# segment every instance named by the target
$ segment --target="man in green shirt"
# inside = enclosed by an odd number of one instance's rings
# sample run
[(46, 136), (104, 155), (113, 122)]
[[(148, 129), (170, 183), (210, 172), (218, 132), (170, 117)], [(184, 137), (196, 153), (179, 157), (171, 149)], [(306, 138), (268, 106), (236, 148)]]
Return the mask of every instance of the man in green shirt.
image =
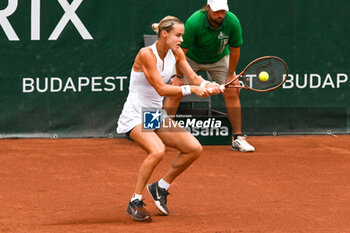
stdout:
[[(187, 20), (185, 26), (185, 32), (183, 36), (183, 41), (181, 46), (186, 55), (188, 62), (194, 71), (204, 70), (208, 72), (216, 83), (223, 84), (236, 77), (235, 70), (239, 60), (240, 54), (240, 47), (243, 43), (241, 26), (237, 17), (232, 13), (228, 11), (227, 0), (208, 0), (207, 4), (204, 8), (193, 13)], [(246, 140), (246, 136), (242, 136), (241, 125), (241, 107), (239, 97), (240, 88), (227, 88), (223, 94), (225, 101), (226, 109), (229, 120), (233, 130), (234, 135), (232, 145), (232, 149), (244, 152), (254, 151), (254, 147), (249, 144)], [(182, 97), (167, 97), (163, 107), (167, 110), (169, 115), (175, 115)], [(186, 81), (180, 80), (181, 76), (178, 71), (178, 77), (172, 80), (174, 85), (181, 85)], [(235, 84), (239, 85), (238, 79)], [(203, 87), (207, 84), (203, 82)]]

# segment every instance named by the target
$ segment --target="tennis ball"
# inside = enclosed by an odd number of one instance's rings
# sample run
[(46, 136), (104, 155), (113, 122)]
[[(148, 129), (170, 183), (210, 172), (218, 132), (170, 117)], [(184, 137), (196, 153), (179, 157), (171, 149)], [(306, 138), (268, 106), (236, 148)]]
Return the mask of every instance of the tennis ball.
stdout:
[(259, 73), (259, 79), (264, 82), (268, 80), (269, 78), (269, 74), (265, 71), (263, 71)]

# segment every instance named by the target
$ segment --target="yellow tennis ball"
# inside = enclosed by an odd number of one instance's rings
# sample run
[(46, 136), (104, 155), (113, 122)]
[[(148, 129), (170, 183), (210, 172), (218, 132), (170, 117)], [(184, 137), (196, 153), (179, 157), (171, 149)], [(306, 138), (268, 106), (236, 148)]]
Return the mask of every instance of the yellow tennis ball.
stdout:
[(269, 75), (266, 71), (262, 71), (261, 73), (260, 71), (259, 78), (260, 80), (264, 82), (268, 80), (269, 79)]

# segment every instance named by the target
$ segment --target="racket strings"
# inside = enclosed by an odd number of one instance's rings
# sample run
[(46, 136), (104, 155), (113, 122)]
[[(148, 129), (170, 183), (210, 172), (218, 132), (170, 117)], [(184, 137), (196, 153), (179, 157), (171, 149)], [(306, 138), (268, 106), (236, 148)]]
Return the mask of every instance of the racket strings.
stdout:
[[(277, 87), (283, 83), (285, 79), (288, 72), (285, 63), (284, 63), (278, 59), (274, 58), (264, 58), (253, 63), (246, 69), (244, 73), (243, 80), (244, 84), (249, 88), (257, 90), (268, 90)], [(259, 79), (259, 74), (264, 71), (267, 72), (269, 76), (268, 80), (263, 81)]]

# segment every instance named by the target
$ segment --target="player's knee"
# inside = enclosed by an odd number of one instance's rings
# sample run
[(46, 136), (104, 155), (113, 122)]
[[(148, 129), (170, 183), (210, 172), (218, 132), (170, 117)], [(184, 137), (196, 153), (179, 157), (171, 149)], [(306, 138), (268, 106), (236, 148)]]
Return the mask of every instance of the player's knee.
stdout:
[(149, 156), (154, 162), (159, 163), (163, 158), (165, 153), (165, 149), (166, 150), (164, 145), (161, 145), (157, 147), (152, 149), (152, 150), (149, 155)]
[(201, 144), (200, 143), (196, 143), (192, 148), (192, 153), (191, 151), (192, 157), (193, 160), (197, 160), (200, 156), (203, 150), (203, 148)]

